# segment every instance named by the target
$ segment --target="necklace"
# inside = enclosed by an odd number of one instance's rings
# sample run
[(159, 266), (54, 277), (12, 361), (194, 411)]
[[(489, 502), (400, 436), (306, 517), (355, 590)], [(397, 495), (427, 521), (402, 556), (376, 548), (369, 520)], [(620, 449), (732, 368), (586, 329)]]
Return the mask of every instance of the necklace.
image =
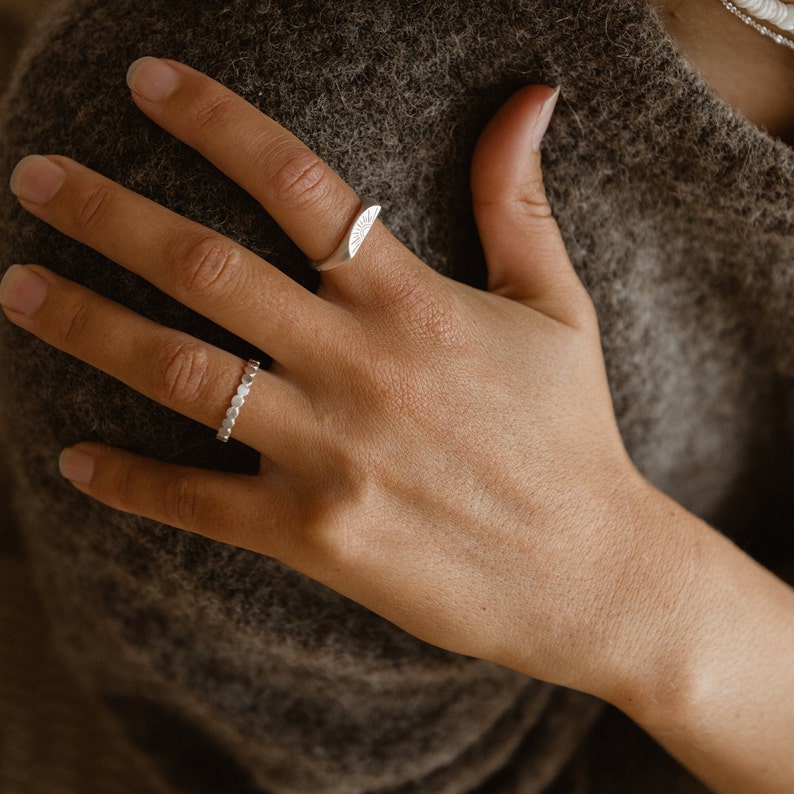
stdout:
[(725, 7), (747, 25), (781, 45), (794, 50), (794, 41), (779, 33), (774, 31), (758, 20), (768, 21), (782, 29), (789, 30), (794, 30), (794, 4), (788, 4), (775, 0), (738, 0), (734, 3), (730, 0), (720, 0)]

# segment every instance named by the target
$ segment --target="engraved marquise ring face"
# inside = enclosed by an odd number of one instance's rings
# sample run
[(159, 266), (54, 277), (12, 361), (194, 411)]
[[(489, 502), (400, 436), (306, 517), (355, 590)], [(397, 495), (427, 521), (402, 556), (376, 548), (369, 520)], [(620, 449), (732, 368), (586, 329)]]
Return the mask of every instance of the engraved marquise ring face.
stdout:
[(329, 270), (350, 261), (356, 254), (370, 231), (381, 210), (381, 205), (369, 199), (362, 199), (362, 206), (343, 238), (341, 243), (331, 256), (321, 261), (312, 263), (314, 268), (319, 271)]

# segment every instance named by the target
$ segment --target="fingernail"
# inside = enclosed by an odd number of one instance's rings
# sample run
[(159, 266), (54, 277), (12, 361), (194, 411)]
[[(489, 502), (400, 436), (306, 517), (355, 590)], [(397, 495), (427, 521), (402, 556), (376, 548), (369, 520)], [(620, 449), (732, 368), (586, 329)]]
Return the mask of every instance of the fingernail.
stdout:
[(539, 112), (532, 135), (532, 148), (534, 152), (539, 152), (542, 140), (547, 130), (557, 104), (560, 94), (561, 88), (557, 87), (553, 94), (544, 103)]
[(62, 451), (59, 458), (59, 469), (62, 476), (66, 479), (74, 483), (85, 485), (90, 485), (93, 479), (96, 466), (96, 462), (94, 456), (81, 450), (77, 450), (72, 448), (67, 448)]
[(45, 298), (49, 282), (27, 267), (19, 265), (13, 265), (8, 270), (0, 283), (0, 305), (11, 311), (26, 315), (31, 315), (39, 309)]
[(164, 100), (174, 92), (181, 82), (181, 77), (176, 70), (160, 59), (147, 56), (139, 59), (132, 63), (128, 70), (126, 78), (128, 85), (132, 91), (149, 101), (158, 102)]
[(66, 171), (45, 157), (38, 155), (31, 155), (22, 159), (15, 168), (10, 179), (10, 189), (18, 198), (38, 204), (45, 204), (54, 198), (66, 179)]

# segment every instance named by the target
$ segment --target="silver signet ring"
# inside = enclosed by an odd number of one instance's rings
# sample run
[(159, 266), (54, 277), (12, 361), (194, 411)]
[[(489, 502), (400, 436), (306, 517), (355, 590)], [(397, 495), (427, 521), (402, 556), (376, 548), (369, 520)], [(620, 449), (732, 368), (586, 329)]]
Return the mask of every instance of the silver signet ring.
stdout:
[(319, 271), (331, 270), (353, 259), (370, 231), (381, 210), (381, 205), (370, 199), (361, 199), (361, 207), (356, 217), (349, 228), (337, 249), (327, 258), (323, 260), (312, 262), (312, 266)]

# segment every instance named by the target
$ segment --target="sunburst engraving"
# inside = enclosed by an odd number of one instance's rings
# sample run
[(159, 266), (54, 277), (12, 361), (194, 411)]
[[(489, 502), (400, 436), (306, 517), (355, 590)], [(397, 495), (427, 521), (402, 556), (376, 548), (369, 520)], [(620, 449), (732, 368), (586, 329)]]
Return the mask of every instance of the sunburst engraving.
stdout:
[(348, 245), (349, 255), (350, 259), (354, 257), (370, 231), (381, 210), (381, 205), (373, 204), (365, 209), (358, 217), (351, 228)]
[(326, 259), (312, 263), (313, 267), (320, 271), (330, 270), (349, 261), (355, 256), (374, 224), (381, 210), (381, 206), (370, 199), (362, 199), (362, 204), (358, 215), (353, 222), (334, 253)]

